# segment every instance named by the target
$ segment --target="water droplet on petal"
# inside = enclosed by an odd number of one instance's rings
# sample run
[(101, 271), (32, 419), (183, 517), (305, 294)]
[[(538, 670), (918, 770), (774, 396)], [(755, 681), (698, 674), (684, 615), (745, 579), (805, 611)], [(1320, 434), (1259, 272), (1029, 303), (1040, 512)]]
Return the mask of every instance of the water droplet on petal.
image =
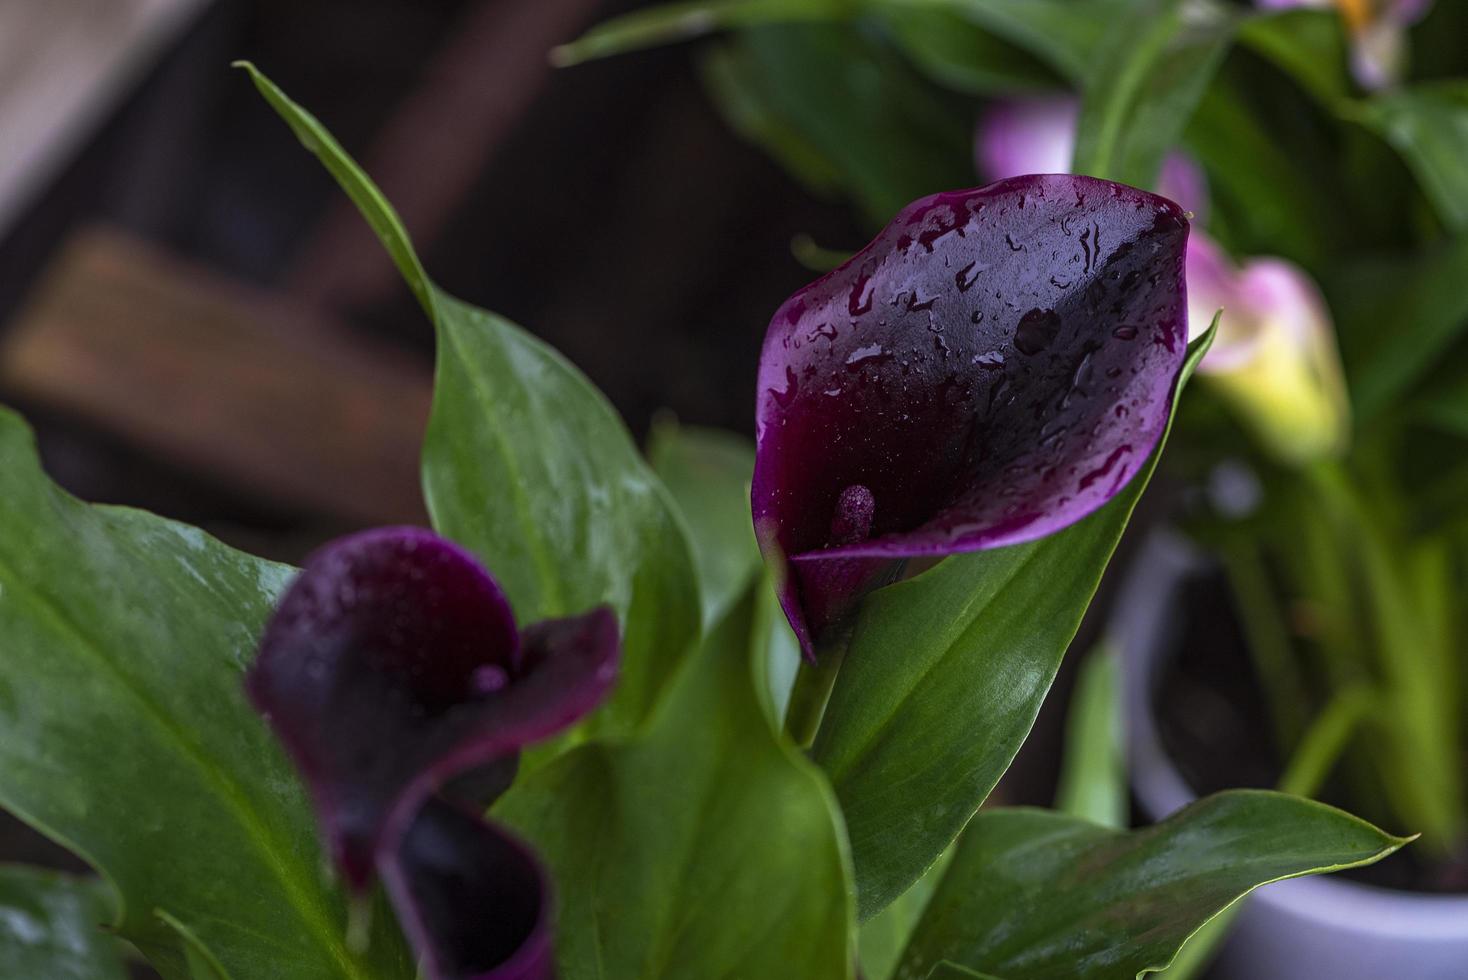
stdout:
[(1021, 353), (1032, 356), (1046, 349), (1055, 339), (1061, 329), (1061, 319), (1053, 309), (1034, 308), (1024, 314), (1017, 325), (1014, 337), (1014, 344)]
[(849, 367), (853, 367), (871, 359), (886, 356), (881, 344), (873, 344), (857, 348), (850, 353), (845, 360), (845, 364)]

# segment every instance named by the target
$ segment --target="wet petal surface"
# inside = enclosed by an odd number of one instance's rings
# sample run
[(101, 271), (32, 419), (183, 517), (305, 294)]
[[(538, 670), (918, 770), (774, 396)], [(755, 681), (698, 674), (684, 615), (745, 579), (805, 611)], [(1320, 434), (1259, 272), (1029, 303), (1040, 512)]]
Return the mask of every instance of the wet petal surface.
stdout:
[(446, 780), (489, 766), (473, 790), (477, 796), (508, 784), (518, 749), (565, 727), (597, 704), (614, 681), (619, 647), (615, 618), (604, 608), (579, 617), (536, 624), (519, 634), (502, 591), (472, 555), (430, 532), (412, 528), (389, 528), (352, 535), (315, 552), (280, 603), (262, 639), (260, 656), (247, 676), (247, 691), (282, 739), (308, 783), (338, 866), (353, 887), (363, 888), (372, 878), (375, 859), (403, 835), (422, 801)]
[(770, 325), (762, 354), (757, 403), (758, 454), (752, 495), (756, 530), (775, 572), (785, 608), (806, 649), (864, 591), (893, 574), (893, 560), (999, 546), (1044, 536), (1081, 518), (1115, 495), (1146, 458), (1163, 430), (1187, 340), (1183, 261), (1188, 225), (1180, 207), (1156, 195), (1092, 178), (1056, 175), (1009, 179), (980, 189), (935, 195), (910, 205), (853, 260), (787, 299)]

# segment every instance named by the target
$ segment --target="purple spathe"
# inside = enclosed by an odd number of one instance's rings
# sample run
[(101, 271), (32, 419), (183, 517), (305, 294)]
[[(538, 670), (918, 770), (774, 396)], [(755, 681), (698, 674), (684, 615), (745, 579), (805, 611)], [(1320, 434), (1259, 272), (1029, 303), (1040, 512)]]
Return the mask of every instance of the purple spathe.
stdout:
[[(509, 785), (521, 748), (563, 730), (601, 702), (614, 681), (621, 648), (615, 618), (608, 608), (517, 629), (509, 604), (491, 576), (470, 553), (424, 529), (384, 528), (342, 538), (314, 552), (281, 600), (262, 638), (259, 657), (246, 676), (246, 691), (280, 738), (306, 780), (335, 863), (352, 889), (360, 892), (381, 874), (413, 939), (440, 944), (420, 948), (436, 979), (549, 977), (549, 972), (502, 972), (486, 951), (505, 947), (512, 933), (529, 943), (543, 928), (544, 883), (535, 860), (502, 832), (433, 794), (471, 792), (482, 805)], [(444, 872), (443, 851), (452, 845), (464, 848), (458, 859), (465, 868), (499, 868), (491, 876), (525, 886), (503, 887)], [(460, 910), (472, 922), (457, 923), (447, 894), (473, 895), (479, 906)], [(535, 927), (512, 927), (494, 917)]]
[(1188, 224), (1181, 207), (1156, 195), (1093, 178), (1052, 175), (1013, 178), (978, 189), (933, 195), (906, 207), (875, 240), (843, 266), (794, 294), (775, 314), (763, 344), (757, 393), (757, 457), (751, 498), (756, 531), (787, 615), (808, 657), (825, 629), (848, 614), (860, 595), (896, 574), (902, 559), (970, 551), (1031, 540), (1057, 531), (1095, 510), (1120, 490), (1149, 454), (1165, 427), (1174, 383), (1185, 353), (1187, 329), (1183, 261)]

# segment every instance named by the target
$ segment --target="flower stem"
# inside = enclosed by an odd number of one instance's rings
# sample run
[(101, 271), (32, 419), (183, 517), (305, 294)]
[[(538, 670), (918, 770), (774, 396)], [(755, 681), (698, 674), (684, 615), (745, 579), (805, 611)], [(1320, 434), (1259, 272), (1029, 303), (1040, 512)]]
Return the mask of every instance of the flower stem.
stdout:
[(842, 631), (833, 642), (817, 645), (815, 662), (802, 658), (793, 686), (785, 718), (785, 731), (799, 748), (808, 750), (813, 743), (823, 717), (849, 644), (849, 631)]

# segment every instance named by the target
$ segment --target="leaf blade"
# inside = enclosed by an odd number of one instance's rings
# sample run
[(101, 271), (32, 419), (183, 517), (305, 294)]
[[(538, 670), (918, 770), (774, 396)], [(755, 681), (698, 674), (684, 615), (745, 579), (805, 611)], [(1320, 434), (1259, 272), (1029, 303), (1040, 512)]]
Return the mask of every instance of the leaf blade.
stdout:
[(1164, 157), (1178, 143), (1186, 125), (1233, 39), (1237, 20), (1212, 6), (1187, 7), (1178, 0), (1147, 0), (1116, 20), (1095, 50), (1090, 51), (1081, 112), (1077, 125), (1073, 171), (1145, 187), (1153, 186)]
[(115, 884), (122, 903), (117, 929), (170, 977), (186, 976), (186, 948), (155, 912), (161, 909), (187, 925), (235, 977), (289, 975), (324, 980), (405, 977), (412, 967), (389, 916), (382, 917), (369, 955), (348, 951), (340, 933), (346, 907), (341, 893), (322, 881), (314, 821), (292, 770), (243, 696), (239, 676), (254, 650), (258, 630), (291, 570), (226, 548), (197, 530), (129, 509), (87, 506), (62, 493), (42, 474), (30, 433), (14, 414), (0, 410), (0, 634), (6, 638), (0, 678), (0, 804), (87, 860)]
[(1468, 83), (1453, 81), (1381, 94), (1351, 111), (1390, 144), (1401, 154), (1445, 224), (1457, 234), (1468, 230)]
[(1332, 807), (1268, 791), (1241, 790), (1222, 793), (1195, 803), (1159, 824), (1133, 832), (1110, 829), (1049, 811), (1026, 809), (984, 811), (976, 818), (904, 956), (903, 965), (915, 975), (943, 959), (1017, 980), (1110, 980), (1164, 969), (1187, 938), (1247, 892), (1272, 881), (1359, 866), (1381, 859), (1406, 843)]
[[(872, 594), (858, 614), (852, 643), (811, 752), (831, 779), (846, 818), (856, 868), (860, 917), (869, 919), (914, 883), (958, 834), (995, 785), (1025, 739), (1105, 567), (1165, 445), (1166, 432), (1148, 462), (1121, 493), (1089, 517), (1052, 536), (1021, 545), (949, 557), (932, 570)], [(1214, 337), (1215, 324), (1191, 346), (1174, 390), (1174, 401)], [(988, 720), (979, 732), (968, 721), (976, 716)]]
[(439, 340), (433, 405), (425, 437), (422, 470), (426, 502), (435, 530), (475, 552), (497, 576), (521, 622), (579, 614), (604, 603), (615, 609), (624, 632), (624, 663), (615, 694), (581, 730), (629, 731), (642, 719), (700, 629), (692, 554), (665, 488), (647, 466), (615, 410), (585, 376), (553, 349), (505, 319), (445, 294), (428, 278), (397, 215), (375, 185), (314, 116), (288, 98), (250, 63), (240, 62), (263, 95), (348, 194), (383, 243), (434, 324)]
[[(566, 980), (617, 980), (792, 975), (817, 980), (850, 978), (852, 913), (845, 846), (834, 798), (817, 770), (774, 733), (756, 694), (750, 660), (756, 609), (750, 595), (723, 623), (703, 650), (689, 662), (641, 736), (626, 743), (597, 742), (579, 747), (515, 786), (494, 811), (531, 841), (553, 869), (559, 886), (558, 963)], [(638, 896), (636, 901), (606, 901), (612, 896)]]
[(1103, 641), (1102, 645), (1090, 652), (1081, 666), (1069, 707), (1066, 729), (1066, 745), (1056, 802), (1056, 810), (1109, 827), (1124, 827), (1127, 821), (1128, 795), (1122, 733), (1120, 663), (1111, 645)]

